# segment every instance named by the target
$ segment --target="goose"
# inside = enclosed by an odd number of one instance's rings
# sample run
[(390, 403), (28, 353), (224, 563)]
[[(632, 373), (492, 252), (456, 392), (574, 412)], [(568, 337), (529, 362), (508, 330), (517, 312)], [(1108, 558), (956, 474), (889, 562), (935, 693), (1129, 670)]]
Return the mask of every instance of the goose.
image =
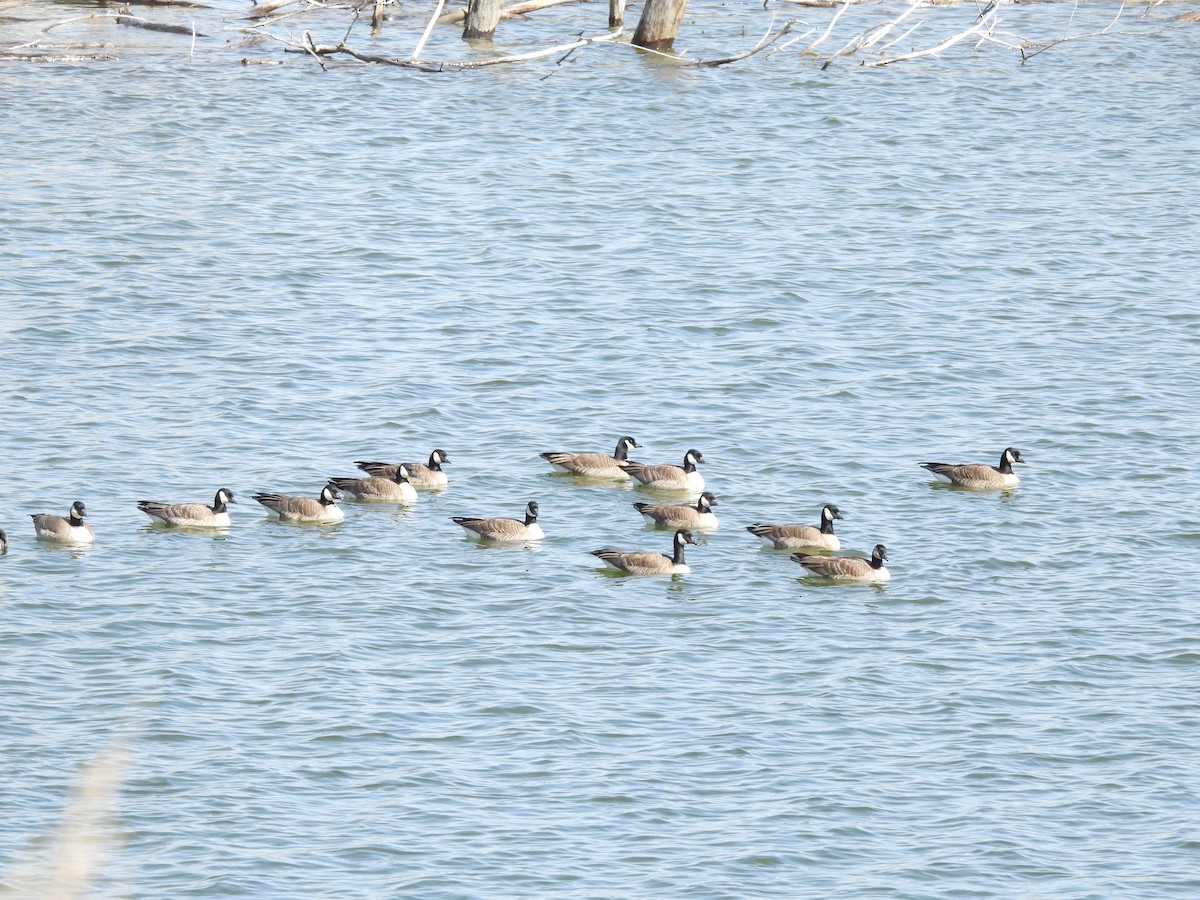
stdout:
[(453, 521), (467, 531), (468, 535), (481, 539), (495, 541), (535, 541), (544, 538), (544, 532), (537, 522), (539, 507), (536, 501), (530, 501), (526, 507), (524, 520), (504, 518), (452, 517)]
[(37, 539), (63, 543), (92, 543), (95, 537), (92, 528), (83, 521), (87, 514), (85, 506), (81, 501), (74, 501), (67, 517), (45, 514), (31, 514)]
[(704, 479), (696, 469), (697, 464), (704, 462), (703, 454), (695, 449), (689, 449), (685, 455), (683, 466), (661, 465), (651, 466), (629, 460), (624, 461), (621, 465), (626, 472), (644, 486), (663, 489), (679, 489), (700, 492), (704, 490)]
[(137, 502), (137, 509), (166, 525), (187, 527), (216, 528), (230, 527), (230, 519), (226, 505), (235, 503), (234, 495), (229, 489), (222, 488), (217, 490), (212, 507), (201, 503), (181, 504), (166, 504), (159, 502), (142, 500)]
[(870, 560), (854, 557), (831, 557), (817, 556), (800, 553), (793, 554), (790, 558), (814, 574), (832, 580), (871, 583), (882, 583), (890, 580), (890, 573), (883, 563), (888, 557), (885, 545), (877, 544), (873, 549)]
[(618, 439), (612, 456), (596, 452), (544, 452), (539, 455), (551, 464), (556, 471), (587, 477), (621, 480), (629, 480), (629, 474), (621, 465), (627, 461), (628, 450), (643, 447), (630, 436), (623, 436)]
[(684, 558), (684, 549), (687, 544), (697, 544), (691, 532), (683, 528), (675, 532), (673, 542), (674, 552), (672, 556), (651, 551), (641, 551), (625, 552), (609, 549), (598, 549), (590, 553), (604, 561), (609, 567), (634, 575), (664, 575), (687, 574), (691, 571)]
[(269, 517), (289, 522), (336, 523), (344, 520), (344, 511), (335, 504), (340, 498), (340, 493), (335, 485), (328, 483), (321, 491), (318, 498), (285, 495), (276, 493), (257, 493), (252, 498), (268, 510)]
[(412, 502), (417, 500), (417, 494), (409, 480), (409, 472), (405, 464), (398, 464), (394, 476), (388, 478), (373, 476), (365, 478), (343, 477), (330, 478), (329, 482), (343, 492), (354, 495), (357, 500), (368, 501)]
[(718, 527), (718, 519), (710, 510), (718, 504), (714, 496), (705, 490), (700, 496), (695, 505), (659, 505), (641, 502), (632, 503), (633, 507), (643, 516), (648, 523), (659, 527), (676, 528), (690, 528), (714, 530)]
[(819, 527), (800, 524), (785, 524), (755, 523), (746, 527), (748, 531), (761, 539), (765, 544), (777, 549), (795, 549), (811, 547), (835, 551), (840, 549), (840, 540), (834, 532), (833, 522), (844, 518), (837, 506), (825, 503), (821, 511), (821, 522)]
[(961, 487), (977, 490), (990, 490), (1012, 488), (1018, 485), (1019, 479), (1012, 471), (1012, 463), (1026, 464), (1020, 451), (1012, 447), (1008, 447), (1002, 452), (999, 468), (984, 464), (965, 464), (959, 465), (934, 462), (923, 462), (919, 465), (945, 481)]
[(0, 529), (0, 554), (6, 553), (8, 546), (8, 540), (6, 532), (2, 529)]
[(450, 462), (445, 450), (433, 449), (426, 464), (416, 463), (403, 463), (393, 464), (371, 461), (355, 461), (356, 467), (372, 476), (393, 480), (402, 464), (409, 472), (409, 482), (416, 488), (440, 488), (448, 485), (448, 479), (441, 466)]

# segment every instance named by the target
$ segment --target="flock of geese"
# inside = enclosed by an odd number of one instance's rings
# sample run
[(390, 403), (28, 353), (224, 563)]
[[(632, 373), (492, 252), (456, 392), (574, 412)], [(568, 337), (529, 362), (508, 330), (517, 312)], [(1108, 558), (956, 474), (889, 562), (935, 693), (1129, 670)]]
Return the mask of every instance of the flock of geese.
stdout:
[[(634, 481), (647, 488), (698, 495), (694, 503), (633, 503), (648, 524), (674, 531), (672, 554), (602, 548), (591, 552), (610, 568), (633, 575), (677, 575), (691, 572), (685, 561), (685, 546), (697, 543), (692, 530), (709, 531), (717, 528), (716, 499), (707, 489), (697, 466), (705, 460), (700, 450), (688, 449), (681, 465), (646, 465), (627, 458), (630, 451), (642, 447), (630, 436), (621, 436), (612, 455), (596, 452), (545, 452), (540, 454), (556, 471), (591, 480)], [(331, 524), (345, 519), (338, 502), (346, 494), (360, 501), (409, 503), (417, 499), (417, 489), (439, 489), (449, 484), (442, 466), (450, 461), (445, 451), (435, 448), (425, 463), (354, 462), (367, 477), (332, 477), (315, 498), (264, 492), (252, 495), (272, 518), (287, 522)], [(829, 502), (822, 507), (819, 525), (752, 523), (746, 530), (774, 549), (797, 551), (789, 557), (814, 575), (833, 581), (879, 583), (889, 581), (886, 546), (876, 544), (869, 559), (852, 556), (831, 556), (807, 551), (836, 552), (842, 548), (833, 523), (843, 517), (837, 506)], [(1024, 463), (1020, 451), (1009, 446), (1002, 452), (999, 465), (924, 462), (919, 465), (941, 480), (971, 490), (1007, 490), (1019, 484), (1012, 464)], [(230, 527), (228, 506), (236, 502), (232, 490), (219, 488), (212, 504), (137, 501), (137, 508), (159, 524), (185, 528), (216, 529)], [(545, 536), (538, 522), (539, 504), (530, 500), (521, 519), (500, 517), (451, 517), (470, 537), (491, 542), (536, 542)], [(92, 543), (95, 538), (84, 503), (75, 500), (66, 516), (35, 514), (31, 516), (37, 540), (69, 544)], [(0, 528), (0, 554), (7, 551), (8, 535)]]

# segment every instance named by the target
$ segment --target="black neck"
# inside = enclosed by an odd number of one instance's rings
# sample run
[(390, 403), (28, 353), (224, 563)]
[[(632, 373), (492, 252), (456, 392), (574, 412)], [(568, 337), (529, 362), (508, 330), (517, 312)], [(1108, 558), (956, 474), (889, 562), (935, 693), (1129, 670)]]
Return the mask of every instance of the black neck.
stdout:
[(882, 557), (875, 555), (873, 555), (870, 562), (873, 569), (878, 569), (882, 567), (884, 561)]
[(227, 505), (223, 502), (221, 494), (218, 493), (214, 500), (214, 504), (211, 508), (214, 514), (220, 514), (227, 511)]
[(708, 509), (705, 504), (705, 500), (702, 498), (698, 499), (695, 507), (696, 511), (700, 513), (704, 513), (708, 511)]
[(819, 533), (826, 534), (833, 534), (834, 532), (833, 519), (823, 515)]
[(426, 467), (433, 471), (441, 471), (441, 466), (436, 454), (431, 454)]
[(83, 519), (71, 513), (68, 518), (69, 524), (73, 527), (79, 527), (84, 524)]
[(525, 516), (524, 523), (527, 526), (531, 525), (537, 522), (537, 514), (527, 511)]
[(676, 565), (680, 565), (684, 564), (685, 542), (679, 540), (674, 547), (674, 554), (671, 561)]
[(614, 452), (614, 457), (616, 460), (623, 461), (627, 460), (627, 451), (625, 443), (622, 441), (617, 446)]
[(696, 466), (690, 456), (685, 458), (683, 469), (685, 473), (689, 473), (696, 471)]
[(999, 468), (998, 469), (1001, 474), (1012, 474), (1012, 467), (1008, 457), (1007, 452), (1002, 454)]

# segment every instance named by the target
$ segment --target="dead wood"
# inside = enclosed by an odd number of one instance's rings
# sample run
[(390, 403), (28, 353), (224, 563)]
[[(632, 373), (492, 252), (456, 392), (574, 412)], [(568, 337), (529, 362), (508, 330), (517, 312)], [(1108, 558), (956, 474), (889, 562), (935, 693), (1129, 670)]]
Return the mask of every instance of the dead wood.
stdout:
[(167, 33), (189, 35), (196, 37), (208, 37), (208, 35), (197, 32), (192, 28), (151, 22), (126, 14), (118, 14), (115, 19), (116, 24), (127, 27), (134, 27), (152, 31)]

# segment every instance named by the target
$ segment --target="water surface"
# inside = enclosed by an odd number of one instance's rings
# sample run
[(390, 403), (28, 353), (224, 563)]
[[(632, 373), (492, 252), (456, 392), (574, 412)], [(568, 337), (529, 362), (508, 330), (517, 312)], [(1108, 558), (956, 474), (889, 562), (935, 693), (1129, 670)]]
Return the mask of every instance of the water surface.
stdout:
[[(784, 54), (710, 72), (651, 63), (621, 48), (596, 48), (542, 80), (554, 64), (432, 77), (381, 69), (243, 68), (214, 44), (186, 65), (175, 35), (101, 65), (4, 65), (0, 205), (0, 521), (12, 543), (0, 564), (0, 868), (11, 882), (42, 860), (82, 766), (115, 745), (129, 747), (96, 896), (579, 897), (1185, 897), (1197, 894), (1197, 473), (1197, 90), (1193, 32), (1139, 24), (1121, 38), (1065, 45), (1024, 66), (999, 49), (871, 71)], [(676, 462), (697, 446), (723, 525), (688, 555), (694, 574), (676, 581), (604, 577), (588, 550), (670, 548), (628, 505), (646, 492), (550, 476), (540, 450), (611, 448), (619, 434), (634, 434), (646, 461)], [(331, 529), (270, 524), (249, 496), (259, 490), (310, 493), (360, 459), (424, 459), (435, 446), (451, 453), (450, 487), (407, 508), (347, 504), (347, 522)], [(820, 585), (743, 530), (751, 521), (815, 521), (823, 501), (839, 504), (847, 552), (888, 544), (894, 580), (884, 588)], [(1015, 493), (973, 494), (931, 486), (919, 460), (994, 462), (1012, 444), (1030, 459)], [(229, 532), (210, 536), (151, 528), (135, 500), (206, 501), (220, 485), (240, 496)], [(480, 548), (464, 540), (450, 515), (514, 515), (538, 499), (548, 537), (538, 549)], [(701, 56), (743, 47), (765, 28), (765, 13), (696, 6), (686, 32)], [(84, 499), (99, 540), (82, 551), (35, 545), (27, 514), (64, 511)], [(1013, 8), (1014, 27), (1045, 33), (1065, 27), (1069, 8)], [(1078, 10), (1072, 29), (1098, 30), (1116, 10)]]

